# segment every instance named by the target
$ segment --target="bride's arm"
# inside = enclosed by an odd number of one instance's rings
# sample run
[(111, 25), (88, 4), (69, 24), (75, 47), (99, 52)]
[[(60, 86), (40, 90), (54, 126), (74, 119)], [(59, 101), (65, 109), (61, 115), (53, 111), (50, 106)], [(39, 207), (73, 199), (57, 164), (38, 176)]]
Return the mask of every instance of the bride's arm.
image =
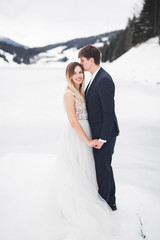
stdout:
[(76, 117), (75, 106), (75, 98), (73, 94), (68, 92), (64, 95), (64, 98), (65, 106), (68, 118), (71, 125), (79, 136), (84, 142), (90, 146), (93, 146), (94, 144), (94, 142), (98, 141), (96, 140), (89, 140), (89, 139), (85, 133), (83, 129), (78, 121)]

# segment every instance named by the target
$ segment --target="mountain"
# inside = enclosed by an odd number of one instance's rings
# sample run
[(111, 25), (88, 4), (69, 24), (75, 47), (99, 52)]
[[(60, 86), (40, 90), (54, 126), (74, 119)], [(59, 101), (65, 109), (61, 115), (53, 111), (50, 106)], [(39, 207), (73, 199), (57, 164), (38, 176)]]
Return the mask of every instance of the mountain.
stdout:
[(41, 63), (46, 64), (56, 62), (66, 62), (71, 54), (70, 55), (71, 51), (72, 53), (78, 50), (84, 46), (90, 44), (92, 44), (96, 46), (101, 50), (103, 46), (106, 41), (109, 43), (113, 37), (115, 37), (120, 31), (119, 29), (118, 31), (114, 31), (94, 36), (87, 37), (83, 38), (78, 38), (68, 41), (60, 43), (57, 43), (49, 45), (42, 47), (37, 47), (31, 48), (15, 42), (10, 39), (4, 37), (0, 37), (0, 59), (0, 63), (5, 61), (5, 62), (9, 64), (14, 62), (17, 64), (30, 64)]
[(0, 42), (6, 43), (13, 46), (18, 47), (23, 47), (27, 49), (28, 47), (18, 43), (8, 38), (6, 38), (2, 36), (0, 36)]

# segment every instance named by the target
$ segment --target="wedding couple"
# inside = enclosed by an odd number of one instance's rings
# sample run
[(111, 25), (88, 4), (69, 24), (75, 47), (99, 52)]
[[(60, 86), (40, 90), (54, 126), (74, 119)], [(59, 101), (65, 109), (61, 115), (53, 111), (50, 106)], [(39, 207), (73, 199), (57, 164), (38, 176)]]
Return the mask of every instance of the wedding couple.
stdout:
[[(82, 231), (74, 235), (73, 239), (111, 239), (111, 233), (109, 230), (111, 227), (111, 208), (113, 211), (117, 210), (115, 192), (115, 184), (111, 162), (117, 135), (119, 134), (119, 130), (114, 108), (114, 97), (115, 87), (111, 77), (100, 65), (100, 51), (92, 45), (88, 45), (80, 50), (78, 55), (81, 63), (73, 62), (68, 65), (66, 69), (67, 87), (64, 96), (65, 109), (69, 120), (66, 125), (60, 142), (60, 151), (58, 159), (57, 178), (57, 199), (63, 216), (69, 219), (72, 224), (79, 223), (77, 229), (83, 226)], [(84, 71), (89, 71), (91, 74), (91, 79), (84, 93)], [(87, 230), (85, 227), (87, 223)]]

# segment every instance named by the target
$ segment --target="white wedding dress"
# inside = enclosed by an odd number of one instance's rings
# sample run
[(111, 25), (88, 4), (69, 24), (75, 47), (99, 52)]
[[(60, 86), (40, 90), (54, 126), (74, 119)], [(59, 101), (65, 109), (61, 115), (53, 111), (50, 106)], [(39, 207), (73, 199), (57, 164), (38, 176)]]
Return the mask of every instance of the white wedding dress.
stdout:
[[(59, 220), (62, 224), (56, 239), (75, 240), (110, 240), (114, 238), (114, 231), (112, 225), (112, 213), (106, 202), (99, 196), (98, 192), (92, 147), (90, 147), (85, 143), (81, 139), (77, 134), (68, 121), (65, 127), (60, 140), (59, 152), (57, 161), (55, 181), (55, 185), (56, 199), (60, 215), (61, 216)], [(75, 97), (75, 104), (76, 116), (83, 129), (87, 136), (91, 139), (90, 129), (87, 118), (87, 113), (85, 104), (81, 105)]]

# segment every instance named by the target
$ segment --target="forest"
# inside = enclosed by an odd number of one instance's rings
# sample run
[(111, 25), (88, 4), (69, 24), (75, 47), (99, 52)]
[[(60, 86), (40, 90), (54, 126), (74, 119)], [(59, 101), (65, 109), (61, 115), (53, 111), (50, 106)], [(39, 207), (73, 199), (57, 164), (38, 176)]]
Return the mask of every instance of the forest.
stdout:
[(134, 15), (131, 20), (129, 17), (127, 25), (125, 29), (120, 31), (109, 43), (109, 41), (105, 42), (103, 47), (101, 51), (102, 51), (102, 61), (105, 62), (107, 61), (112, 62), (130, 49), (138, 44), (142, 43), (153, 37), (159, 36), (159, 40), (160, 38), (160, 0), (144, 0), (143, 2), (143, 6), (139, 16)]

